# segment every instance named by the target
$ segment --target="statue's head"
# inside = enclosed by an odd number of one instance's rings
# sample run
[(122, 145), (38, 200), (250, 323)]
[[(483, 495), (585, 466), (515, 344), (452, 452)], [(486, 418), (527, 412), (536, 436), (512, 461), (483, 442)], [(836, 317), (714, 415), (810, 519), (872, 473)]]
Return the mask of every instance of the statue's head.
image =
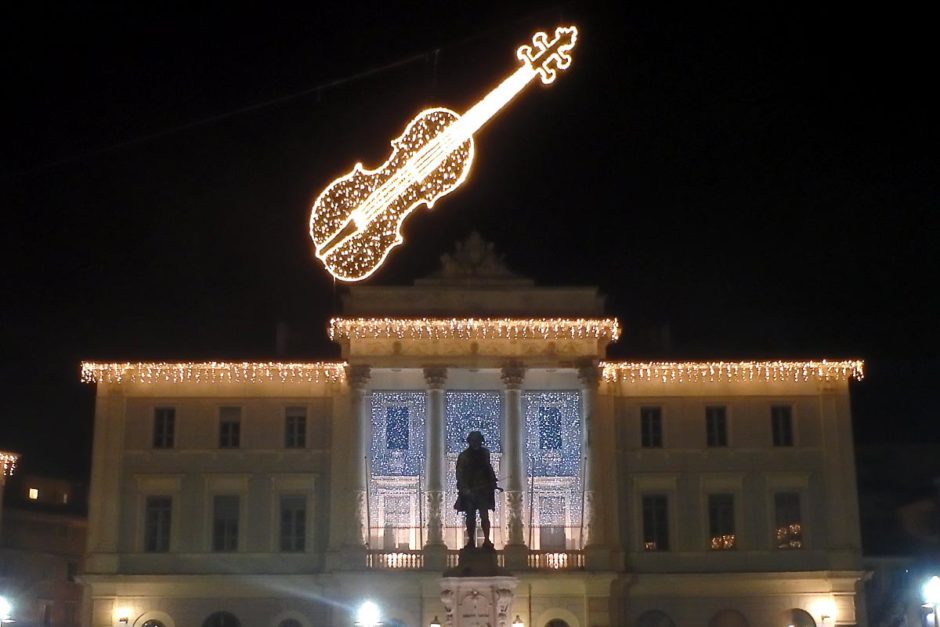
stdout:
[(473, 450), (478, 450), (485, 443), (485, 439), (483, 435), (480, 431), (473, 431), (468, 434), (467, 438), (467, 442)]

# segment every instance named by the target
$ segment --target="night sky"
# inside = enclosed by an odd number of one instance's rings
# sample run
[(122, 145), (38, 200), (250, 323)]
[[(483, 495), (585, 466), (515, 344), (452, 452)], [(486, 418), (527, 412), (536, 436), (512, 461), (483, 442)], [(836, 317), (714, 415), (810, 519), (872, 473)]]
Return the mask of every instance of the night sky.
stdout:
[[(78, 383), (80, 360), (337, 359), (324, 331), (341, 291), (314, 258), (306, 230), (311, 200), (358, 160), (375, 167), (388, 157), (389, 143), (424, 106), (443, 105), (462, 112), (515, 68), (514, 50), (536, 30), (574, 22), (581, 30), (572, 68), (549, 88), (534, 85), (479, 133), (471, 179), (429, 213), (421, 208), (405, 223), (405, 240), (371, 284), (407, 283), (436, 269), (440, 256), (475, 229), (494, 243), (512, 269), (543, 284), (598, 284), (626, 331), (611, 356), (642, 359), (865, 358), (868, 377), (852, 387), (858, 442), (940, 441), (936, 291), (940, 200), (934, 22), (891, 5), (866, 13), (787, 3), (774, 9), (747, 4), (697, 13), (614, 8), (614, 4), (407, 3), (407, 10), (347, 1), (292, 14), (282, 8), (239, 12), (226, 3), (195, 12), (162, 3), (129, 3), (109, 9), (81, 5), (23, 13), (6, 8), (1, 23), (6, 114), (0, 152), (0, 200), (4, 210), (0, 448), (24, 453), (23, 471), (83, 476), (89, 469), (94, 388)], [(288, 329), (286, 351), (276, 354), (276, 328)]]

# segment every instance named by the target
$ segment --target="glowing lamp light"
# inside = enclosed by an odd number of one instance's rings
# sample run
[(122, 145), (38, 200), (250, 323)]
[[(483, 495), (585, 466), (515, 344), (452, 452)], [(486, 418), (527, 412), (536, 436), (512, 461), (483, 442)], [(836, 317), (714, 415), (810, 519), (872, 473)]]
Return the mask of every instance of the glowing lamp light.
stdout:
[(812, 604), (811, 609), (812, 613), (819, 616), (823, 625), (831, 624), (831, 622), (835, 620), (836, 614), (836, 607), (834, 602), (831, 599), (825, 598), (819, 600)]
[(933, 610), (933, 623), (934, 627), (940, 626), (940, 576), (933, 576), (926, 581), (922, 588), (922, 595), (924, 602), (924, 606)]
[(429, 627), (441, 627), (441, 623), (439, 621), (438, 616), (437, 618), (436, 614), (429, 625)]
[(549, 84), (572, 63), (570, 53), (577, 40), (577, 28), (571, 27), (556, 27), (552, 40), (543, 32), (535, 33), (530, 44), (520, 46), (516, 54), (520, 67), (462, 115), (445, 108), (430, 108), (419, 113), (405, 128), (401, 136), (391, 142), (392, 154), (379, 168), (367, 170), (358, 162), (350, 172), (334, 180), (319, 194), (312, 207), (309, 228), (316, 256), (336, 279), (349, 282), (360, 281), (369, 277), (382, 265), (392, 249), (403, 242), (401, 225), (420, 203), (431, 209), (437, 200), (450, 193), (467, 179), (474, 155), (473, 135), (537, 77), (545, 84)]
[(12, 603), (4, 596), (0, 596), (0, 621), (7, 621), (11, 620), (13, 609)]
[(380, 619), (381, 615), (378, 605), (371, 601), (365, 601), (358, 607), (356, 614), (356, 624), (365, 627), (372, 627), (380, 624)]
[(512, 624), (512, 627), (524, 627), (524, 624), (519, 615), (518, 613)]
[(935, 608), (940, 605), (940, 577), (936, 576), (932, 576), (922, 587), (922, 597), (925, 605)]
[(127, 625), (129, 622), (130, 613), (130, 609), (125, 607), (119, 607), (114, 610), (114, 617), (117, 623), (121, 625)]

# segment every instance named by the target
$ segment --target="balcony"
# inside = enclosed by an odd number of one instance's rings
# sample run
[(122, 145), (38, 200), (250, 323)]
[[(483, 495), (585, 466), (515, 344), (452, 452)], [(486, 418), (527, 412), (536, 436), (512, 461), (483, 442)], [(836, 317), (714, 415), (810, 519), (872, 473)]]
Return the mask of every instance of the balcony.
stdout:
[[(584, 556), (582, 551), (578, 550), (554, 551), (530, 550), (527, 561), (529, 570), (534, 571), (547, 572), (556, 571), (561, 572), (578, 571), (584, 569)], [(367, 555), (367, 568), (374, 570), (424, 570), (424, 553), (420, 550), (368, 550)], [(447, 568), (456, 567), (458, 562), (458, 550), (447, 550)], [(505, 567), (505, 557), (503, 551), (497, 551), (497, 562), (500, 567)]]

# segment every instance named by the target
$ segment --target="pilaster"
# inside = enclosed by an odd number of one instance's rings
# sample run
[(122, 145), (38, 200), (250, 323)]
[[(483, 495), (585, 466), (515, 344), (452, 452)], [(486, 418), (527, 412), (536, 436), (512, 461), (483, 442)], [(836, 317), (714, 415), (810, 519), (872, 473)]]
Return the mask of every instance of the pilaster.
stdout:
[(424, 548), (426, 569), (443, 570), (446, 566), (446, 548), (443, 535), (444, 469), (443, 463), (445, 444), (444, 428), (445, 416), (445, 385), (447, 377), (447, 369), (442, 367), (426, 367), (423, 372), (427, 384), (426, 457), (426, 469), (427, 531), (427, 541)]
[(607, 570), (610, 566), (610, 550), (607, 544), (606, 531), (604, 523), (605, 507), (603, 500), (603, 488), (600, 484), (602, 457), (597, 416), (598, 404), (598, 387), (601, 377), (600, 369), (593, 363), (587, 363), (578, 368), (578, 375), (581, 385), (582, 450), (586, 458), (584, 480), (584, 536), (585, 565), (588, 570)]
[(525, 369), (520, 363), (512, 362), (502, 367), (501, 378), (504, 384), (503, 397), (503, 467), (506, 475), (505, 500), (505, 508), (507, 519), (507, 542), (505, 548), (506, 567), (510, 569), (521, 569), (527, 567), (528, 548), (525, 544), (524, 535), (524, 481), (523, 447), (524, 435), (522, 400), (522, 386), (525, 375)]
[(368, 449), (366, 443), (369, 429), (368, 406), (368, 385), (371, 378), (371, 368), (367, 365), (349, 365), (347, 369), (347, 379), (350, 391), (349, 402), (349, 448), (350, 454), (346, 464), (348, 497), (345, 517), (347, 521), (340, 554), (332, 565), (338, 569), (365, 567), (365, 552), (369, 541), (366, 516)]

